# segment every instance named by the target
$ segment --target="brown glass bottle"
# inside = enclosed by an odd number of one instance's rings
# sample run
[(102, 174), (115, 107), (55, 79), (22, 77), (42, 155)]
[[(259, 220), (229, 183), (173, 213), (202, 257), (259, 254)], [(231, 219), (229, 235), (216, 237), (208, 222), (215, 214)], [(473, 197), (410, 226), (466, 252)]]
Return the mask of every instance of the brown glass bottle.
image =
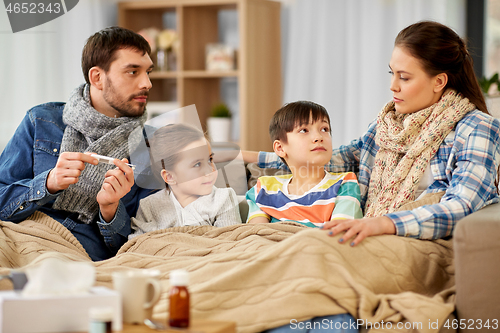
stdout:
[(188, 275), (187, 271), (181, 270), (175, 270), (170, 273), (170, 280), (171, 288), (169, 294), (169, 326), (173, 327), (184, 328), (189, 327), (190, 317), (190, 295), (187, 287), (188, 283)]

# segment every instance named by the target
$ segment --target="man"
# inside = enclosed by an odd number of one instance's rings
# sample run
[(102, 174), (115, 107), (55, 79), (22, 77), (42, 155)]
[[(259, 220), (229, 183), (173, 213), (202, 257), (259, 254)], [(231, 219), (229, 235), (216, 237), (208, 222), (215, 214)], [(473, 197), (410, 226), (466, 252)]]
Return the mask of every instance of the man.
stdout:
[[(0, 219), (19, 223), (36, 211), (43, 212), (58, 221), (73, 233), (94, 261), (106, 259), (113, 256), (126, 239), (131, 230), (129, 216), (135, 215), (139, 200), (146, 194), (134, 184), (133, 170), (127, 165), (128, 149), (128, 136), (132, 130), (145, 122), (145, 108), (151, 84), (149, 76), (153, 66), (150, 56), (150, 46), (143, 37), (127, 29), (116, 27), (110, 27), (98, 32), (89, 38), (82, 52), (82, 69), (86, 82), (74, 90), (67, 103), (46, 103), (30, 109), (0, 156)], [(114, 157), (114, 165), (100, 164), (90, 153)]]

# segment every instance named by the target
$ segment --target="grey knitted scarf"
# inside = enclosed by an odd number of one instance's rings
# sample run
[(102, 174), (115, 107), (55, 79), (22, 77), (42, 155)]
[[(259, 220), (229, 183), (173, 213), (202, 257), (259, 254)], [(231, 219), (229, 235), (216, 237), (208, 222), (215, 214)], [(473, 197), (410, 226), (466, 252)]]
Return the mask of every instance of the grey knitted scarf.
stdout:
[[(129, 117), (111, 118), (104, 115), (93, 108), (90, 101), (90, 88), (88, 84), (83, 84), (74, 90), (63, 111), (63, 122), (67, 125), (64, 132), (60, 152), (91, 152), (120, 159), (129, 157), (128, 144), (128, 136), (137, 127), (143, 125), (146, 118), (146, 113), (140, 117)], [(98, 205), (96, 197), (102, 185), (106, 171), (114, 168), (115, 166), (101, 163), (95, 166), (87, 163), (81, 174), (77, 183), (71, 185), (59, 195), (52, 208), (80, 214), (78, 220), (88, 224), (93, 222), (98, 212)]]

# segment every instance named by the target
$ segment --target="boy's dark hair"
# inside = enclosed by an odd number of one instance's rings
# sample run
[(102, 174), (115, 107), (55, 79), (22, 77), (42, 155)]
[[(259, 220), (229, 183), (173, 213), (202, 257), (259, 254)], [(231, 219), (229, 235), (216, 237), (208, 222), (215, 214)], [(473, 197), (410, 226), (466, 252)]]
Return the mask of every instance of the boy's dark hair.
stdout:
[(313, 102), (307, 101), (298, 101), (286, 104), (275, 113), (272, 118), (269, 127), (269, 131), (272, 142), (278, 140), (287, 143), (287, 133), (292, 132), (297, 127), (309, 123), (312, 114), (312, 121), (314, 122), (325, 119), (330, 123), (329, 115), (326, 109), (322, 106)]
[[(287, 144), (287, 133), (292, 132), (297, 127), (309, 123), (311, 117), (312, 115), (312, 122), (314, 122), (326, 119), (330, 125), (329, 115), (326, 109), (320, 105), (310, 101), (298, 101), (286, 104), (279, 109), (273, 116), (270, 122), (269, 131), (272, 143), (277, 140)], [(287, 165), (285, 159), (281, 158), (282, 161)]]
[(127, 48), (136, 50), (145, 54), (151, 55), (151, 49), (149, 43), (140, 35), (130, 30), (121, 27), (113, 26), (102, 30), (89, 37), (86, 44), (83, 49), (81, 62), (83, 74), (86, 82), (90, 84), (88, 73), (91, 68), (97, 66), (108, 72), (111, 64), (116, 58), (116, 51)]

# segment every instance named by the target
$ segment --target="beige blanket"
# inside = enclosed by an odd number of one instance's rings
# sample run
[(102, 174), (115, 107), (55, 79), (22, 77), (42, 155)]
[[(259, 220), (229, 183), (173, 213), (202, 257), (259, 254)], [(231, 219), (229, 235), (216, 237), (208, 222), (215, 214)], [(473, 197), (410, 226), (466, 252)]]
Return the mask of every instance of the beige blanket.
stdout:
[[(338, 237), (328, 237), (324, 231), (308, 228), (295, 224), (276, 223), (263, 225), (244, 225), (219, 228), (211, 227), (186, 227), (169, 229), (136, 237), (124, 245), (116, 257), (95, 264), (97, 271), (97, 284), (111, 287), (111, 272), (131, 268), (154, 268), (162, 270), (162, 286), (165, 292), (155, 309), (155, 318), (165, 318), (168, 307), (166, 296), (169, 270), (185, 267), (190, 273), (193, 318), (236, 321), (239, 332), (255, 332), (289, 323), (293, 319), (299, 321), (314, 317), (348, 312), (363, 321), (364, 326), (369, 322), (382, 329), (373, 331), (409, 332), (412, 325), (422, 332), (438, 332), (431, 323), (438, 321), (440, 327), (454, 308), (454, 282), (453, 253), (450, 241), (426, 241), (394, 236), (381, 236), (368, 238), (354, 248), (338, 243)], [(0, 221), (0, 274), (8, 273), (9, 269), (34, 264), (48, 257), (58, 257), (66, 260), (91, 261), (80, 244), (63, 226), (38, 212), (31, 219), (18, 224)], [(11, 289), (9, 282), (1, 281), (0, 289)], [(397, 323), (404, 329), (398, 331)], [(387, 329), (390, 322), (393, 329)]]

